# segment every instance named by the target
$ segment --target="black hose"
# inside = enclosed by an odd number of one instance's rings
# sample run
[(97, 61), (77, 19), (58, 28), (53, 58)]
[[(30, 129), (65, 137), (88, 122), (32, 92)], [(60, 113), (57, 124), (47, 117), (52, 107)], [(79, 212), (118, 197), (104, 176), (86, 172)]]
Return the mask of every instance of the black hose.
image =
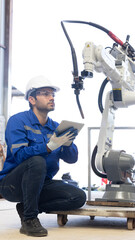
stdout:
[(93, 170), (96, 175), (102, 178), (107, 178), (107, 175), (100, 172), (98, 170), (96, 167), (95, 160), (97, 152), (97, 145), (96, 145), (93, 151), (91, 161), (91, 165)]
[(80, 95), (76, 94), (76, 99), (79, 110), (82, 117), (84, 120), (84, 116), (81, 105), (80, 106), (79, 96)]
[[(108, 34), (109, 36), (110, 37), (117, 43), (123, 47), (125, 48), (124, 43), (116, 36), (109, 30), (105, 28), (100, 25), (96, 24), (92, 22), (79, 21), (69, 20), (65, 20), (61, 22), (75, 23), (84, 24), (86, 24), (92, 26), (101, 30)], [(133, 50), (134, 52), (134, 49)]]
[[(63, 23), (62, 21), (61, 23), (61, 27), (62, 25), (63, 30), (68, 41), (71, 49), (72, 58), (73, 66), (73, 72), (74, 80), (74, 82), (76, 77), (77, 79), (79, 75), (78, 72), (78, 66), (76, 54), (75, 50), (71, 41), (67, 32)], [(75, 83), (74, 86), (75, 90), (77, 90), (75, 94), (76, 94), (76, 99), (79, 110), (82, 117), (84, 120), (84, 115), (82, 109), (79, 99), (79, 90), (77, 85), (77, 88)]]
[(98, 100), (98, 104), (100, 112), (103, 113), (104, 108), (103, 107), (102, 101), (103, 95), (104, 90), (106, 85), (109, 81), (108, 76), (102, 83), (99, 91)]
[(71, 41), (67, 32), (63, 23), (62, 21), (61, 23), (61, 27), (62, 25), (63, 30), (68, 41), (71, 49), (72, 58), (73, 64), (73, 73), (74, 77), (78, 77), (78, 66), (76, 54), (75, 50)]
[(92, 26), (101, 30), (107, 33), (108, 35), (110, 31), (109, 30), (105, 28), (100, 25), (96, 24), (92, 22), (81, 21), (73, 20), (64, 20), (61, 22), (73, 23), (86, 24)]

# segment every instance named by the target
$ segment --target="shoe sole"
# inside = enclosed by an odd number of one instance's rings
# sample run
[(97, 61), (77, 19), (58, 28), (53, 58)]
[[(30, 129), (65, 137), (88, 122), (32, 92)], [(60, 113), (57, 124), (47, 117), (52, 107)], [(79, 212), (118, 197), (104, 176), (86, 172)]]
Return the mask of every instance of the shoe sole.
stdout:
[(47, 236), (49, 234), (47, 233), (31, 233), (27, 232), (22, 229), (20, 229), (20, 233), (23, 234), (30, 236), (39, 237)]

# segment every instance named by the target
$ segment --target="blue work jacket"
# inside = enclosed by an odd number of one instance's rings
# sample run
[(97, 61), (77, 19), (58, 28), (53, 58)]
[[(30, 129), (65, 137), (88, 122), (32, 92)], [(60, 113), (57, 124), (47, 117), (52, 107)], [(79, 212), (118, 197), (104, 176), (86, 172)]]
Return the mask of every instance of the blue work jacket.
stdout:
[(51, 136), (59, 124), (48, 117), (47, 123), (43, 127), (39, 122), (39, 121), (33, 111), (31, 110), (23, 112), (11, 116), (7, 124), (5, 135), (7, 146), (7, 154), (3, 169), (0, 173), (0, 180), (21, 163), (30, 157), (39, 155), (45, 158), (47, 167), (47, 176), (52, 179), (59, 169), (59, 160), (61, 159), (68, 163), (76, 163), (78, 156), (78, 151), (76, 146), (73, 142), (70, 146), (62, 146), (55, 150), (50, 153), (47, 152), (46, 144), (47, 144)]

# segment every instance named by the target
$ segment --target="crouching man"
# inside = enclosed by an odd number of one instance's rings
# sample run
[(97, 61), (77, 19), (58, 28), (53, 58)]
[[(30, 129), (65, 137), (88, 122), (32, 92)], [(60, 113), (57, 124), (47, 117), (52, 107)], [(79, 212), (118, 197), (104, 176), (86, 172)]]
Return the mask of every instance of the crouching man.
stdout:
[(64, 146), (65, 143), (70, 140), (74, 140), (77, 134), (77, 130), (73, 128), (68, 129), (66, 132), (58, 136), (56, 130), (59, 124), (48, 117), (48, 113), (54, 110), (55, 106), (54, 97), (55, 99), (55, 93), (60, 89), (53, 85), (43, 76), (38, 76), (29, 81), (26, 88), (25, 98), (29, 101), (30, 109), (29, 111), (21, 112), (10, 117), (9, 122), (8, 120), (5, 136), (6, 136), (7, 150), (7, 154), (3, 169), (0, 173), (0, 194), (9, 201), (13, 202), (17, 202), (16, 208), (21, 220), (22, 225), (20, 231), (21, 233), (32, 236), (47, 236), (47, 231), (41, 224), (38, 218), (38, 214), (43, 212), (71, 210), (77, 209), (84, 205), (86, 198), (84, 191), (75, 186), (68, 184), (61, 180), (54, 180), (53, 178), (59, 169), (59, 160), (61, 159), (70, 164), (75, 163), (78, 157), (78, 153), (76, 145), (72, 142), (71, 146)]

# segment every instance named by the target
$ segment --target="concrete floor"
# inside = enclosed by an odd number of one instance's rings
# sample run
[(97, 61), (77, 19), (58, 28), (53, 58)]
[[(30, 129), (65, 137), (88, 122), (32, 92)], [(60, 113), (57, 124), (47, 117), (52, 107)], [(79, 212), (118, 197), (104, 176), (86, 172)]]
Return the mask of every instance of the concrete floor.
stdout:
[[(41, 239), (45, 238), (53, 240), (81, 240), (93, 239), (96, 240), (120, 240), (120, 239), (124, 240), (131, 239), (129, 240), (135, 239), (135, 230), (127, 230), (126, 218), (108, 217), (97, 217), (96, 216), (94, 220), (90, 220), (90, 216), (69, 215), (67, 224), (61, 228), (57, 223), (57, 215), (53, 214), (39, 214), (39, 218), (43, 226), (48, 229), (48, 236)], [(15, 203), (8, 202), (4, 199), (0, 199), (0, 240), (17, 240), (38, 239), (40, 238), (27, 236), (19, 233), (20, 226), (21, 226), (19, 217), (16, 211), (15, 207)]]

